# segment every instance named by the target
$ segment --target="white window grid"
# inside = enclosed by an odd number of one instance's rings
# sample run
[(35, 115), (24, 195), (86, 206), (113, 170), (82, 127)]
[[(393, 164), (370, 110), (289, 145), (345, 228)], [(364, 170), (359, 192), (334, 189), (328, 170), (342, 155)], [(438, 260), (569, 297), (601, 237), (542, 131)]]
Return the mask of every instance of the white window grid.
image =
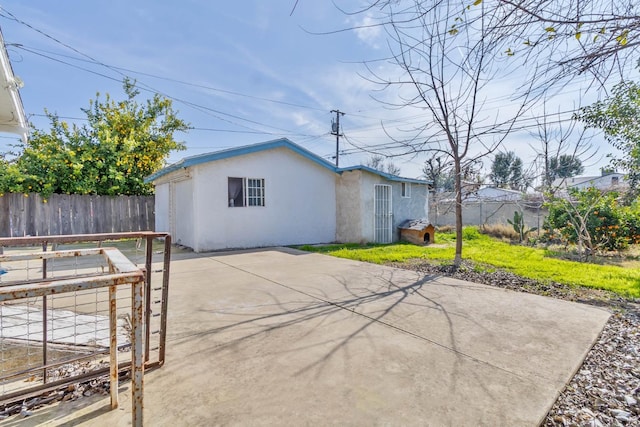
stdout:
[(265, 190), (264, 179), (247, 178), (245, 182), (246, 184), (246, 206), (265, 206)]

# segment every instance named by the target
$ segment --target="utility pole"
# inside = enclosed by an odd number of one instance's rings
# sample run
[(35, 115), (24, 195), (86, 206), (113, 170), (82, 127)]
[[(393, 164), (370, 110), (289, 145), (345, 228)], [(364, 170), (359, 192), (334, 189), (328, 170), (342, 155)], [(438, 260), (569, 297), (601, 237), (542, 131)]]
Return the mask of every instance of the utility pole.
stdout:
[(335, 163), (337, 168), (339, 165), (339, 137), (344, 135), (340, 133), (340, 116), (344, 116), (345, 113), (338, 110), (331, 110), (331, 113), (336, 113), (336, 119), (334, 123), (332, 119), (332, 130), (331, 134), (336, 136), (336, 161)]

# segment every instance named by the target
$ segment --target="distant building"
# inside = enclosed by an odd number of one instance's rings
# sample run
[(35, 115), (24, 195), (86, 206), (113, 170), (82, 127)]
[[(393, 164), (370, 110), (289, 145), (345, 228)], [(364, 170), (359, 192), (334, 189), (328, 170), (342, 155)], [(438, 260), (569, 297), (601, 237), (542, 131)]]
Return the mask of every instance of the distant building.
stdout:
[(562, 192), (566, 192), (570, 189), (577, 189), (581, 190), (589, 188), (594, 188), (605, 191), (624, 191), (629, 187), (623, 173), (603, 171), (600, 176), (587, 176), (564, 178), (558, 178), (552, 183), (552, 187)]
[(491, 187), (484, 187), (476, 190), (468, 194), (466, 198), (467, 201), (517, 201), (522, 200), (524, 193), (516, 190), (507, 189), (490, 186)]
[[(515, 190), (500, 188), (492, 186), (488, 186), (480, 188), (477, 186), (463, 186), (463, 202), (470, 202), (495, 201), (518, 201), (523, 199), (524, 193)], [(455, 192), (448, 192), (446, 193), (439, 193), (433, 197), (442, 202), (451, 202), (455, 201)]]

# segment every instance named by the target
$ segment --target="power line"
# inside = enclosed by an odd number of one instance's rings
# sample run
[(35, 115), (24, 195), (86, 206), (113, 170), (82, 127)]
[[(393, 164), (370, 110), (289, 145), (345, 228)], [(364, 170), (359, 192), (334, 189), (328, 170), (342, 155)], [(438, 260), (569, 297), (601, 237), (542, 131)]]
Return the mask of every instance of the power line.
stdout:
[[(278, 104), (317, 111), (325, 112), (326, 108), (314, 107), (290, 102), (252, 95), (202, 84), (195, 83), (173, 78), (117, 66), (108, 65), (108, 68), (148, 77), (180, 84), (183, 85), (222, 93), (237, 96)], [(55, 55), (78, 61), (102, 65), (103, 64), (74, 56), (37, 48), (14, 43), (9, 45), (22, 50), (35, 54), (39, 52)]]
[[(285, 129), (266, 124), (253, 120), (244, 118), (234, 114), (228, 113), (209, 107), (204, 106), (182, 99), (164, 93), (140, 81), (139, 88), (153, 93), (157, 93), (175, 101), (215, 117), (220, 120), (242, 127), (257, 133), (274, 134), (271, 132), (264, 132), (232, 121), (221, 117), (219, 115), (229, 116), (235, 119), (285, 132), (294, 135), (304, 135)], [(8, 17), (0, 12), (0, 16), (7, 18), (26, 26), (47, 38), (84, 57), (89, 59), (89, 62), (99, 65), (115, 72), (125, 78), (131, 77), (114, 67), (96, 59), (67, 44), (39, 29), (18, 18), (6, 9), (1, 10), (10, 16)], [(120, 81), (120, 80), (108, 75), (91, 70), (29, 49), (19, 44), (14, 44), (14, 46), (30, 53), (85, 71), (111, 80)]]

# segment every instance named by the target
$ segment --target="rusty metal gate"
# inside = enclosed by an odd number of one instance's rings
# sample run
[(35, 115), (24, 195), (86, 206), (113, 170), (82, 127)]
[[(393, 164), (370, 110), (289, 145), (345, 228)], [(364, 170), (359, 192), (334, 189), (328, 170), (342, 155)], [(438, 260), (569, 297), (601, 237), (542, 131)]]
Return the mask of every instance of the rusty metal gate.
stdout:
[(128, 233), (13, 238), (0, 238), (0, 408), (0, 413), (13, 405), (59, 389), (64, 386), (90, 380), (110, 374), (112, 406), (117, 406), (117, 388), (112, 385), (118, 378), (118, 372), (129, 371), (132, 379), (133, 410), (134, 426), (142, 423), (142, 376), (144, 369), (162, 366), (165, 359), (166, 329), (171, 239), (167, 233), (134, 232)]

